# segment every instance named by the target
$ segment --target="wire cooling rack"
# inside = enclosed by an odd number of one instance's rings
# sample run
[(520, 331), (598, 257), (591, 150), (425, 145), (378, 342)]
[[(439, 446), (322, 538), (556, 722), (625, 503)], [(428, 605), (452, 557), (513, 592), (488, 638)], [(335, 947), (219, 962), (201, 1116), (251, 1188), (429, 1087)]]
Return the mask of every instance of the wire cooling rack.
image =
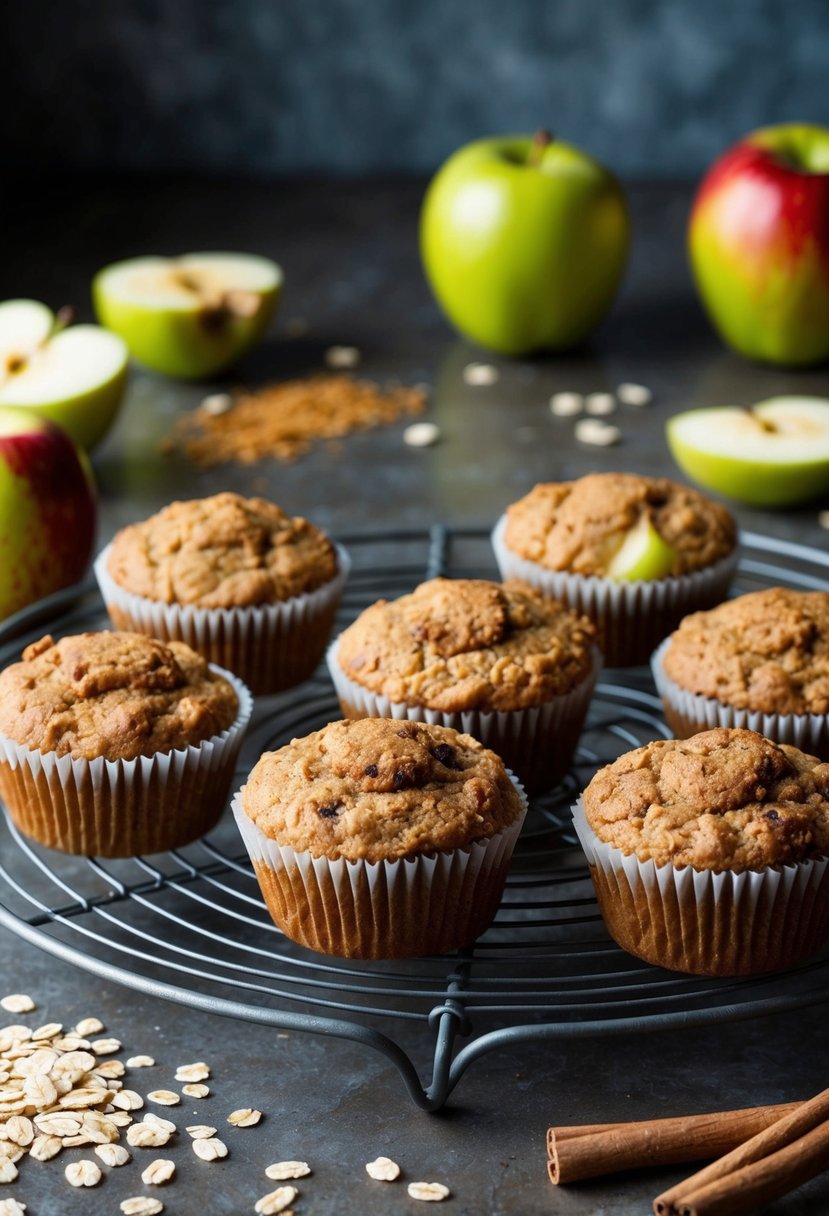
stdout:
[[(829, 952), (775, 976), (722, 980), (676, 975), (642, 963), (617, 948), (604, 930), (582, 855), (570, 828), (569, 806), (596, 769), (627, 749), (667, 734), (649, 674), (641, 670), (609, 673), (600, 681), (572, 770), (556, 792), (533, 801), (496, 921), (474, 946), (452, 955), (388, 964), (331, 959), (294, 945), (271, 922), (229, 813), (211, 835), (180, 851), (122, 860), (68, 857), (26, 841), (6, 817), (0, 829), (0, 922), (34, 945), (106, 979), (190, 1006), (283, 1029), (336, 1036), (376, 1049), (396, 1065), (413, 1100), (428, 1111), (441, 1107), (467, 1068), (486, 1052), (508, 1044), (595, 1035), (633, 1033), (735, 1020), (822, 1002), (829, 991)], [(380, 596), (396, 597), (432, 575), (496, 576), (487, 533), (438, 527), (431, 530), (343, 538), (355, 563), (340, 612), (340, 627)], [(239, 764), (238, 785), (260, 754), (340, 716), (329, 678), (322, 670), (297, 690), (258, 701)], [(829, 587), (829, 556), (801, 546), (748, 533), (743, 536), (737, 587), (743, 591), (779, 584), (805, 589)], [(98, 591), (87, 585), (45, 600), (8, 622), (0, 634), (0, 666), (16, 659), (22, 646), (49, 630), (59, 635), (107, 625)], [(394, 1036), (411, 1041), (414, 1026), (418, 1057), (431, 1053), (431, 1075), (422, 1080), (412, 1058)]]

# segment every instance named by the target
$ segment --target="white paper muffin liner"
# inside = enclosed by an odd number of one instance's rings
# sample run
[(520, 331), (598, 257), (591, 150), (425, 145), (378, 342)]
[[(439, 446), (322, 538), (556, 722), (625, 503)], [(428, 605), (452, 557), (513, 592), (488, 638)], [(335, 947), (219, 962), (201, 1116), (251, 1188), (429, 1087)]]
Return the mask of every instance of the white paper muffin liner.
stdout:
[(17, 828), (40, 843), (67, 853), (116, 857), (165, 851), (188, 843), (214, 827), (225, 806), (242, 740), (254, 705), (250, 692), (234, 674), (211, 665), (211, 670), (231, 682), (240, 703), (235, 721), (226, 730), (195, 745), (131, 760), (79, 759), (28, 748), (0, 733), (0, 793)]
[(823, 759), (829, 758), (829, 714), (791, 714), (767, 713), (732, 707), (712, 698), (685, 690), (669, 677), (664, 670), (664, 658), (672, 638), (667, 638), (652, 655), (651, 666), (654, 681), (663, 703), (667, 722), (678, 738), (684, 738), (704, 730), (720, 727), (729, 727), (753, 730), (779, 743), (790, 744), (809, 754), (816, 755)]
[(628, 582), (547, 569), (539, 563), (523, 558), (507, 547), (504, 538), (508, 516), (502, 515), (492, 532), (492, 543), (502, 579), (515, 578), (529, 582), (550, 597), (559, 600), (593, 620), (600, 627), (606, 667), (645, 664), (657, 643), (674, 629), (682, 618), (690, 612), (716, 605), (725, 597), (735, 572), (738, 556), (736, 551), (705, 569), (684, 575), (649, 581)]
[(754, 974), (786, 968), (817, 951), (829, 935), (829, 858), (818, 858), (758, 871), (716, 872), (644, 861), (602, 841), (589, 825), (581, 798), (573, 808), (574, 826), (587, 859), (606, 927), (620, 946), (642, 959), (666, 968), (694, 974), (727, 975)]
[(209, 608), (163, 603), (127, 591), (116, 583), (107, 569), (111, 544), (98, 555), (93, 567), (103, 599), (115, 627), (152, 636), (164, 641), (181, 640), (210, 661), (238, 674), (255, 694), (264, 695), (292, 687), (311, 676), (323, 656), (350, 567), (350, 557), (344, 548), (336, 544), (338, 570), (335, 577), (314, 591), (273, 604), (231, 608)]
[(499, 755), (507, 767), (515, 771), (527, 789), (534, 792), (547, 788), (563, 777), (570, 765), (602, 665), (602, 656), (597, 647), (593, 647), (593, 663), (590, 672), (571, 692), (557, 696), (539, 706), (513, 710), (485, 712), (474, 710), (450, 713), (425, 707), (393, 701), (362, 686), (348, 677), (338, 662), (339, 637), (329, 646), (326, 656), (329, 671), (345, 717), (383, 717), (449, 727), (472, 736)]
[(309, 852), (299, 852), (266, 836), (245, 812), (242, 803), (243, 788), (232, 798), (232, 810), (252, 862), (269, 912), (277, 925), (290, 939), (319, 952), (350, 958), (391, 959), (446, 952), (471, 943), (488, 927), (500, 903), (511, 856), (526, 814), (527, 801), (521, 784), (509, 773), (522, 801), (522, 813), (502, 832), (464, 847), (376, 863), (314, 856)]

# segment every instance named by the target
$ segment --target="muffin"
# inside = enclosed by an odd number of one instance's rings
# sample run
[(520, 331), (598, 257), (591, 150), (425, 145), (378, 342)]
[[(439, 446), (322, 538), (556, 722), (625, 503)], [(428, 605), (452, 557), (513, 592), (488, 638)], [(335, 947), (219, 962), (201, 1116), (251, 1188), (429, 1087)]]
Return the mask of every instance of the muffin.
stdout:
[(736, 726), (756, 730), (777, 742), (792, 744), (825, 760), (829, 758), (829, 592), (799, 591), (777, 587), (740, 596), (711, 610), (686, 617), (652, 657), (652, 670), (664, 703), (666, 720), (676, 736), (684, 737), (713, 726)]
[(816, 951), (829, 935), (829, 765), (791, 746), (777, 744), (754, 732), (736, 728), (716, 728), (683, 740), (654, 741), (624, 755), (595, 775), (574, 812), (575, 826), (586, 854), (603, 917), (610, 933), (623, 948), (649, 962), (677, 971), (722, 976), (752, 974), (788, 967)]
[(489, 924), (501, 899), (510, 857), (526, 811), (525, 797), (498, 757), (469, 736), (445, 727), (380, 719), (339, 721), (260, 758), (232, 805), (271, 916), (288, 937), (319, 952), (357, 958), (401, 958), (450, 950), (471, 943)]
[(598, 626), (606, 665), (614, 667), (644, 663), (660, 640), (690, 611), (715, 605), (725, 596), (736, 566), (736, 527), (729, 511), (693, 490), (665, 479), (622, 473), (591, 474), (573, 482), (539, 484), (527, 496), (510, 506), (494, 528), (493, 543), (502, 578), (524, 578), (549, 595), (588, 615)]
[(56, 643), (49, 635), (25, 649), (21, 661), (0, 671), (0, 794), (19, 830), (39, 842), (66, 852), (114, 857), (160, 851), (184, 845), (213, 827), (223, 809), (253, 700), (237, 678), (213, 667), (182, 642), (165, 643), (134, 633), (99, 632), (65, 637)]
[(305, 518), (288, 516), (279, 506), (261, 498), (246, 499), (230, 492), (203, 499), (173, 503), (146, 521), (125, 527), (98, 557), (94, 570), (113, 625), (167, 640), (183, 640), (209, 660), (237, 673), (256, 694), (273, 693), (300, 683), (312, 674), (325, 650), (349, 566), (347, 554)]
[(483, 580), (437, 578), (420, 585), (415, 591), (394, 601), (380, 600), (363, 612), (329, 649), (329, 666), (345, 717), (388, 717), (441, 724), (469, 733), (496, 751), (530, 791), (545, 788), (563, 777), (572, 759), (601, 663), (592, 623), (520, 580), (500, 584)]

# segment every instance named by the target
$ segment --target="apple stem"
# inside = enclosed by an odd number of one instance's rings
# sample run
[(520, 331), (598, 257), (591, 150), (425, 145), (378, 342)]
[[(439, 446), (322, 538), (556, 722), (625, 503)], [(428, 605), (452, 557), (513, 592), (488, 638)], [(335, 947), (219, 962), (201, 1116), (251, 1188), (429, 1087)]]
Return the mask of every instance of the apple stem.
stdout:
[(549, 130), (542, 128), (536, 131), (531, 143), (527, 159), (527, 164), (531, 167), (537, 167), (540, 165), (544, 152), (549, 145), (554, 141), (554, 137)]
[(752, 406), (747, 406), (745, 410), (762, 431), (769, 433), (778, 433), (779, 427), (774, 423), (757, 415)]
[(64, 305), (56, 312), (51, 329), (39, 345), (43, 346), (75, 321), (75, 311), (73, 307), (69, 305)]
[(5, 374), (0, 376), (0, 384), (4, 384), (13, 376), (17, 375), (26, 369), (32, 357), (39, 351), (45, 348), (49, 341), (74, 321), (75, 314), (74, 309), (68, 305), (60, 308), (55, 315), (50, 329), (34, 347), (26, 352), (17, 352), (9, 354), (6, 360)]

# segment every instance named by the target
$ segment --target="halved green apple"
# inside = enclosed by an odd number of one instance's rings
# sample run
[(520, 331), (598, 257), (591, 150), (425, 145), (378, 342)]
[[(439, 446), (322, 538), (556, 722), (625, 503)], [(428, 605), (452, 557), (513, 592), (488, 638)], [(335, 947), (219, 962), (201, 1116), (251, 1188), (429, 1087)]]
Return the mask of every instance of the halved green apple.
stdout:
[(125, 391), (128, 359), (127, 348), (120, 338), (97, 325), (67, 325), (46, 306), (34, 300), (16, 299), (0, 303), (0, 405), (35, 409), (60, 425), (83, 447), (90, 448), (100, 440), (113, 422)]
[(732, 406), (695, 409), (676, 415), (666, 423), (667, 439), (672, 455), (682, 470), (697, 483), (734, 500), (757, 506), (785, 506), (805, 502), (829, 491), (829, 398), (782, 396), (766, 400), (746, 409)]
[(607, 577), (620, 581), (650, 581), (667, 577), (673, 568), (677, 552), (661, 535), (648, 517), (643, 515), (624, 537), (620, 546), (609, 563), (606, 572)]
[(284, 277), (278, 264), (256, 255), (225, 253), (195, 253), (175, 258), (142, 257), (116, 263), (98, 272), (92, 286), (95, 311), (101, 323), (121, 336), (135, 359), (152, 370), (177, 378), (194, 379), (209, 377), (232, 365), (242, 354), (260, 340), (277, 305)]

